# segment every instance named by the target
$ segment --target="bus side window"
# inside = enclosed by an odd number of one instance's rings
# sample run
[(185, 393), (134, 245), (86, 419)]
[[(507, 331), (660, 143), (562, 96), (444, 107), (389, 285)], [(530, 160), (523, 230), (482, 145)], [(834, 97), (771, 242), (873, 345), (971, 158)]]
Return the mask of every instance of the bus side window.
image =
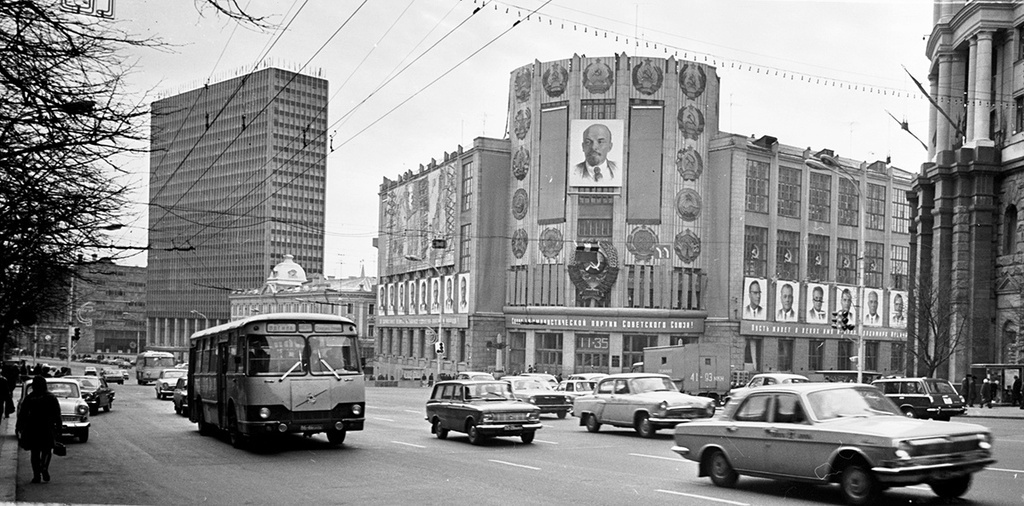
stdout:
[(269, 368), (270, 354), (265, 350), (267, 343), (265, 338), (252, 338), (249, 342), (248, 350), (249, 366), (249, 371), (251, 374), (268, 372)]

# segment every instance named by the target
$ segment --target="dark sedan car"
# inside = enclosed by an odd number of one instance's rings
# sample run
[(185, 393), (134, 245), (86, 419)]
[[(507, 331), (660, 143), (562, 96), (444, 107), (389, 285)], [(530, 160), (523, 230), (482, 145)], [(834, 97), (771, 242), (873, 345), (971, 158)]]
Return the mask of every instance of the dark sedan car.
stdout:
[(450, 431), (465, 432), (472, 444), (480, 444), (487, 438), (497, 436), (519, 436), (525, 444), (532, 443), (536, 431), (541, 428), (540, 409), (532, 404), (516, 399), (508, 383), (501, 381), (452, 380), (436, 383), (426, 405), (426, 419), (431, 425), (431, 431), (440, 439), (446, 439)]
[(188, 410), (189, 408), (187, 390), (188, 380), (187, 376), (178, 379), (173, 391), (172, 396), (175, 412), (180, 415), (187, 416), (189, 415)]
[(91, 416), (97, 414), (101, 408), (106, 412), (110, 412), (115, 397), (115, 393), (107, 384), (105, 380), (98, 376), (65, 376), (66, 379), (72, 379), (78, 382), (81, 386), (81, 395), (88, 405)]

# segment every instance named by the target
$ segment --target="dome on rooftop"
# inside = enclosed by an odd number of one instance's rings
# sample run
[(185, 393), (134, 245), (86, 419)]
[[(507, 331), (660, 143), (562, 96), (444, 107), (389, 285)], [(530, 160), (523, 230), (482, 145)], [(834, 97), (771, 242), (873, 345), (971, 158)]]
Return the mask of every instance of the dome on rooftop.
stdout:
[(289, 254), (285, 254), (283, 260), (274, 267), (270, 276), (267, 280), (267, 285), (274, 285), (278, 288), (300, 286), (307, 282), (306, 274), (303, 268), (294, 261), (294, 257)]

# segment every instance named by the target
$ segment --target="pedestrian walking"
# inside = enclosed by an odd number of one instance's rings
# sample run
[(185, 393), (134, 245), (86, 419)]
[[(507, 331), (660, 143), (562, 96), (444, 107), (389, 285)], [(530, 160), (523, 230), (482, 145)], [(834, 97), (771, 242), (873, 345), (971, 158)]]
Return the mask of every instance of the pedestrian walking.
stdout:
[(1022, 395), (1022, 381), (1018, 375), (1014, 375), (1014, 381), (1012, 385), (1012, 396), (1013, 404), (1018, 406), (1020, 409), (1024, 409), (1024, 395)]
[(991, 375), (989, 374), (984, 378), (981, 390), (982, 399), (980, 407), (984, 408), (987, 405), (991, 410), (994, 394), (993, 386), (994, 385), (990, 377)]
[(43, 376), (35, 376), (31, 383), (31, 390), (22, 402), (22, 406), (17, 418), (16, 429), (20, 435), (19, 439), (21, 447), (31, 452), (31, 463), (33, 471), (32, 483), (50, 482), (49, 466), (52, 456), (52, 450), (61, 431), (61, 414), (59, 402), (55, 396), (48, 391), (46, 380)]
[(0, 409), (2, 409), (4, 418), (8, 418), (13, 409), (12, 391), (9, 387), (7, 378), (0, 374)]
[(973, 407), (975, 398), (975, 385), (974, 376), (970, 374), (966, 374), (961, 384), (961, 394), (967, 402), (969, 407)]

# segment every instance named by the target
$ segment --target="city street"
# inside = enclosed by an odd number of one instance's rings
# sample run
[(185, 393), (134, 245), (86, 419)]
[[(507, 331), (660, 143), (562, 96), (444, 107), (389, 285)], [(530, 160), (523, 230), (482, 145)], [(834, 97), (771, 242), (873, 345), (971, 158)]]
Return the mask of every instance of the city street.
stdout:
[[(547, 415), (533, 445), (522, 445), (518, 439), (493, 439), (478, 447), (470, 445), (463, 434), (454, 433), (444, 442), (432, 436), (422, 414), (427, 389), (370, 388), (367, 392), (367, 422), (365, 431), (350, 433), (343, 447), (330, 447), (322, 434), (311, 438), (289, 437), (260, 451), (235, 450), (223, 439), (200, 437), (194, 424), (175, 414), (170, 400), (156, 400), (153, 387), (134, 384), (113, 385), (118, 394), (112, 411), (92, 417), (92, 434), (87, 444), (69, 443), (67, 457), (54, 457), (49, 484), (32, 484), (27, 452), (19, 452), (17, 501), (118, 504), (394, 504), (414, 502), (418, 504), (633, 504), (842, 504), (837, 487), (815, 487), (742, 477), (734, 490), (717, 488), (706, 478), (696, 477), (696, 465), (671, 453), (671, 431), (663, 431), (651, 440), (642, 439), (629, 430), (603, 428), (599, 434), (590, 434), (571, 417), (563, 420)], [(995, 432), (997, 465), (976, 475), (973, 486), (965, 497), (968, 504), (1020, 504), (1024, 498), (1018, 475), (1024, 472), (1024, 433), (1020, 419), (960, 418), (989, 426)], [(941, 503), (926, 486), (889, 490), (883, 504), (937, 504)]]

